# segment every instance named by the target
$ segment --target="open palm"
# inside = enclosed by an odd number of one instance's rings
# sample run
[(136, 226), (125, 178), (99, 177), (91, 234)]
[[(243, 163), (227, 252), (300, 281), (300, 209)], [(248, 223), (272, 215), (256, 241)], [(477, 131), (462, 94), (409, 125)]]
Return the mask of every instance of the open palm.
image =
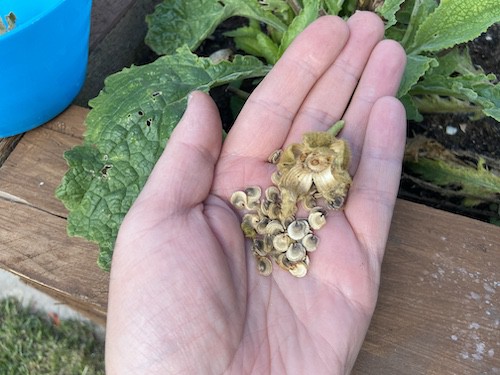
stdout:
[[(405, 55), (399, 44), (383, 40), (383, 24), (373, 13), (358, 12), (346, 22), (336, 17), (322, 17), (306, 29), (294, 42), (248, 100), (223, 145), (221, 141), (220, 119), (215, 105), (205, 93), (193, 92), (186, 112), (143, 190), (122, 224), (115, 249), (112, 266), (106, 345), (106, 365), (109, 374), (220, 374), (224, 373), (247, 374), (341, 374), (350, 372), (363, 341), (376, 303), (381, 264), (398, 186), (405, 135), (404, 109), (394, 97), (404, 68)], [(353, 156), (350, 168), (353, 180), (344, 211), (330, 212), (326, 225), (318, 232), (320, 247), (312, 254), (309, 272), (305, 278), (297, 279), (277, 267), (269, 278), (259, 275), (240, 228), (240, 218), (228, 202), (231, 193), (251, 185), (268, 188), (275, 166), (267, 162), (268, 156), (275, 150), (299, 140), (305, 131), (325, 130), (340, 118), (347, 122), (341, 136), (350, 144)]]

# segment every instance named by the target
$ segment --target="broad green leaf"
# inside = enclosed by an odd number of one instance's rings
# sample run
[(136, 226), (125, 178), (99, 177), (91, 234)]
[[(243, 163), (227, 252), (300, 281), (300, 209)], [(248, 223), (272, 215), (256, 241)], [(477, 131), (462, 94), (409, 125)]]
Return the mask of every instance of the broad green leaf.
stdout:
[(69, 235), (81, 236), (99, 244), (101, 251), (99, 263), (104, 269), (108, 269), (112, 251), (118, 230), (123, 218), (139, 193), (163, 150), (172, 131), (185, 110), (188, 94), (194, 90), (208, 91), (212, 87), (239, 79), (264, 76), (270, 68), (254, 57), (236, 56), (232, 62), (225, 61), (215, 65), (207, 58), (200, 58), (193, 54), (185, 46), (173, 55), (167, 55), (148, 65), (126, 69), (106, 78), (104, 91), (89, 103), (93, 107), (86, 120), (87, 129), (84, 144), (64, 153), (70, 167), (56, 193), (69, 210), (68, 231)]
[(423, 20), (415, 35), (415, 38), (408, 52), (416, 54), (424, 52), (433, 52), (452, 47), (457, 44), (467, 42), (477, 37), (495, 22), (500, 22), (500, 5), (498, 0), (441, 0), (439, 6), (429, 15)]
[(408, 92), (419, 80), (431, 67), (439, 65), (436, 59), (418, 55), (407, 55), (407, 61), (404, 74), (402, 78), (401, 82), (397, 96), (401, 97), (407, 94)]
[(318, 18), (320, 5), (320, 0), (303, 0), (303, 7), (301, 11), (294, 19), (284, 34), (280, 44), (280, 49), (279, 56), (281, 56), (288, 47), (297, 36), (299, 34), (311, 23)]
[(401, 4), (401, 8), (396, 14), (396, 24), (386, 29), (386, 38), (397, 40), (406, 50), (413, 41), (416, 32), (421, 23), (426, 19), (429, 14), (431, 14), (438, 5), (437, 0), (406, 0)]
[(157, 5), (153, 14), (146, 16), (146, 20), (148, 27), (148, 32), (145, 38), (146, 44), (155, 52), (159, 55), (174, 53), (177, 48), (186, 45), (193, 51), (207, 38), (226, 17), (225, 9), (218, 1), (208, 0), (167, 0)]
[(376, 9), (376, 12), (386, 20), (385, 27), (387, 29), (392, 26), (396, 24), (397, 20), (396, 19), (396, 13), (400, 8), (401, 4), (406, 0), (385, 0), (381, 6)]

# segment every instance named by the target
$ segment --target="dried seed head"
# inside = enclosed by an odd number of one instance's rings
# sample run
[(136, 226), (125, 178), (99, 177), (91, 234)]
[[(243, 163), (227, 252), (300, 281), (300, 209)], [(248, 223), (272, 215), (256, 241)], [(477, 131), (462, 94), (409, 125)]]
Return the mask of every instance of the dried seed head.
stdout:
[(309, 153), (306, 158), (304, 164), (311, 172), (318, 173), (322, 172), (330, 168), (333, 160), (333, 152), (327, 149), (318, 149), (320, 150), (315, 150)]
[(316, 250), (318, 245), (319, 239), (317, 236), (311, 233), (310, 233), (303, 238), (301, 242), (305, 249), (309, 252)]
[(257, 268), (260, 274), (264, 276), (269, 276), (272, 272), (272, 263), (270, 259), (266, 257), (262, 256), (258, 256), (256, 257), (257, 263)]
[(287, 228), (287, 232), (291, 239), (296, 240), (296, 241), (300, 240), (304, 237), (310, 232), (310, 228), (308, 223), (306, 220), (300, 219), (301, 220), (296, 220), (291, 223)]
[(312, 209), (314, 210), (309, 214), (308, 218), (308, 222), (309, 224), (312, 229), (317, 230), (321, 229), (326, 223), (326, 217), (325, 213), (321, 210), (316, 210)]
[(302, 202), (303, 206), (306, 210), (310, 211), (315, 207), (317, 207), (317, 201), (314, 193), (313, 192), (309, 192), (311, 193), (307, 195), (303, 198)]
[(286, 252), (286, 256), (289, 261), (293, 263), (296, 262), (304, 260), (306, 255), (306, 250), (304, 246), (300, 243), (296, 242), (290, 245)]
[(303, 261), (292, 264), (288, 269), (291, 274), (296, 277), (299, 278), (306, 276), (308, 269), (308, 265)]

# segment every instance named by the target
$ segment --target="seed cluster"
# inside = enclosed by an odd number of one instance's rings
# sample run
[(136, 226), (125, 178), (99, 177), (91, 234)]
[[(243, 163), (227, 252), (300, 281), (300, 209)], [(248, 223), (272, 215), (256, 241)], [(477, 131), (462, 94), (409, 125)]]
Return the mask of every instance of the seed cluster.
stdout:
[[(342, 208), (351, 182), (347, 169), (350, 158), (350, 152), (346, 142), (327, 132), (313, 132), (304, 134), (302, 143), (289, 145), (285, 150), (277, 150), (270, 156), (269, 161), (277, 165), (277, 170), (272, 176), (273, 186), (268, 187), (263, 194), (260, 187), (252, 186), (232, 194), (231, 201), (234, 207), (245, 212), (242, 218), (241, 228), (245, 236), (252, 240), (252, 252), (257, 261), (258, 272), (266, 276), (271, 274), (273, 267), (272, 259), (280, 267), (297, 277), (305, 277), (309, 267), (309, 253), (317, 250), (319, 239), (315, 232), (325, 225), (328, 210)], [(298, 205), (300, 201), (307, 212), (306, 217), (297, 219)]]

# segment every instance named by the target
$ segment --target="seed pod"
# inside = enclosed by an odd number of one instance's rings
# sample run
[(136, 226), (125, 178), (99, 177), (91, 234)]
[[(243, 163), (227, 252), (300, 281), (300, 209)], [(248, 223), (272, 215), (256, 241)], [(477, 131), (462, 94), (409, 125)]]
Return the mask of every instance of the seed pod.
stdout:
[(248, 209), (248, 204), (247, 195), (242, 191), (235, 191), (231, 196), (230, 201), (232, 205), (236, 208), (241, 210)]
[(311, 233), (309, 234), (308, 234), (302, 239), (301, 243), (308, 252), (311, 252), (317, 249), (319, 238), (315, 235)]
[(267, 224), (266, 229), (266, 233), (270, 235), (276, 235), (280, 233), (284, 232), (284, 228), (280, 221), (276, 220), (272, 220)]
[(304, 246), (300, 243), (296, 242), (290, 245), (286, 252), (286, 256), (289, 261), (293, 263), (301, 261), (305, 258), (306, 254), (306, 250)]
[(280, 233), (282, 234), (278, 234), (273, 237), (273, 246), (276, 251), (282, 253), (282, 252), (286, 252), (289, 247), (290, 246), (292, 241), (290, 237), (285, 233)]
[(284, 270), (289, 271), (290, 268), (292, 264), (291, 263), (287, 258), (286, 255), (286, 253), (280, 253), (275, 259), (277, 265)]
[(335, 210), (341, 209), (344, 203), (345, 199), (345, 198), (341, 196), (338, 196), (333, 199), (328, 201), (328, 207)]
[(258, 238), (257, 240), (257, 238), (252, 241), (252, 251), (255, 255), (262, 256), (266, 256), (267, 254), (264, 241), (262, 239)]
[(256, 229), (257, 233), (263, 235), (268, 234), (266, 228), (269, 223), (271, 220), (267, 217), (263, 217), (259, 222), (257, 225), (255, 229)]
[(308, 217), (308, 222), (311, 228), (315, 230), (318, 230), (322, 228), (326, 223), (326, 216), (324, 211), (323, 210), (319, 210), (315, 208), (311, 212)]
[(271, 180), (273, 184), (278, 185), (280, 184), (281, 178), (282, 177), (280, 172), (278, 170), (271, 175)]
[(252, 238), (256, 237), (257, 233), (255, 229), (255, 224), (252, 217), (247, 216), (252, 214), (248, 214), (243, 217), (242, 222), (240, 226), (243, 232), (244, 236), (248, 238)]
[(279, 189), (275, 186), (270, 186), (270, 187), (266, 189), (265, 194), (266, 199), (271, 202), (275, 203), (279, 203), (281, 199), (281, 194)]
[(280, 158), (282, 153), (283, 153), (283, 150), (279, 149), (277, 150), (276, 150), (269, 156), (268, 161), (273, 164), (277, 164)]
[(253, 186), (246, 188), (244, 192), (246, 194), (247, 198), (247, 205), (249, 209), (257, 209), (260, 203), (261, 192), (261, 188), (258, 186)]
[(269, 276), (272, 272), (272, 263), (270, 259), (266, 257), (262, 256), (256, 256), (257, 264), (257, 268), (260, 274), (264, 276)]
[(292, 275), (298, 278), (300, 278), (306, 276), (308, 269), (308, 265), (303, 261), (292, 264), (288, 270)]
[(295, 240), (296, 241), (300, 240), (304, 237), (309, 233), (310, 233), (310, 228), (308, 223), (306, 220), (300, 219), (301, 220), (296, 220), (291, 223), (287, 228), (287, 232), (291, 239)]

